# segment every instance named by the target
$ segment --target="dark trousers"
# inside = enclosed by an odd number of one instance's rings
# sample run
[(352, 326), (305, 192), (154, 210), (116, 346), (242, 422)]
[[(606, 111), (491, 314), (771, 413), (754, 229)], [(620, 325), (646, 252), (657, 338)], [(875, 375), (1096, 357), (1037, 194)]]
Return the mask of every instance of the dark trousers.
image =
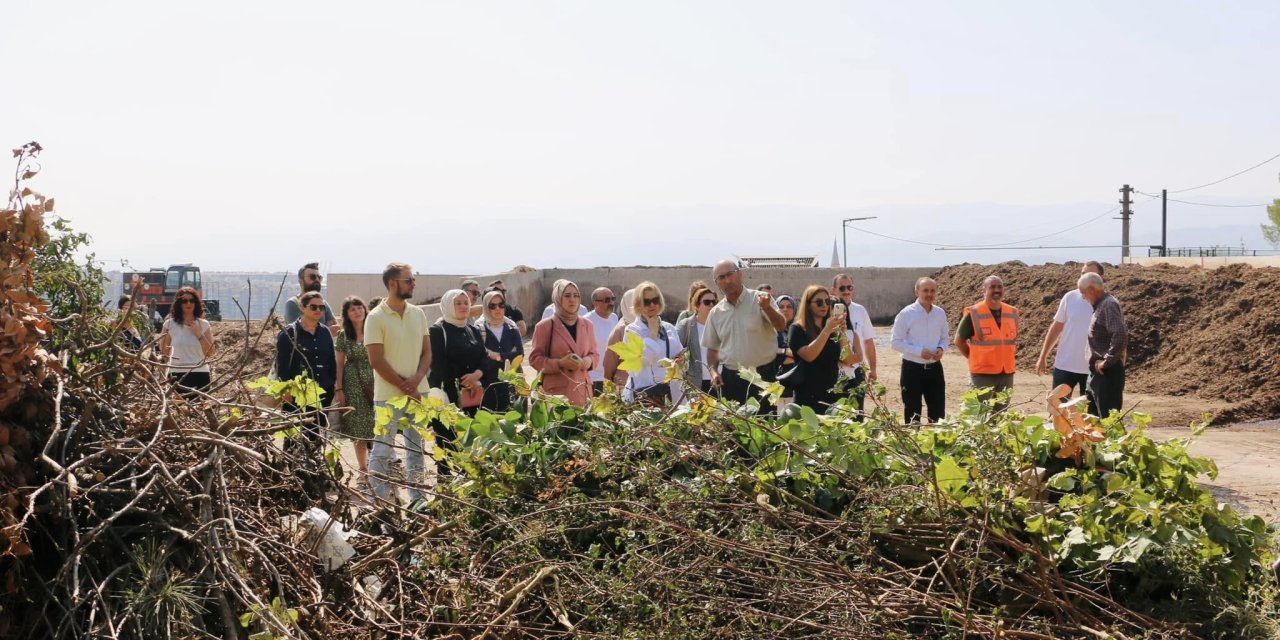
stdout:
[(592, 381), (593, 393), (593, 397), (598, 397), (604, 394), (604, 383), (603, 379), (598, 381)]
[(1080, 395), (1088, 395), (1088, 384), (1089, 374), (1085, 373), (1075, 373), (1056, 368), (1052, 369), (1052, 383), (1054, 388), (1064, 384), (1070, 385), (1073, 389), (1078, 387)]
[[(1101, 417), (1107, 417), (1112, 410), (1123, 411), (1123, 396), (1126, 374), (1124, 365), (1119, 362), (1104, 369), (1102, 374), (1092, 371), (1088, 380), (1088, 386), (1092, 402), (1097, 404), (1094, 408), (1094, 413)], [(1091, 368), (1097, 365), (1091, 364)]]
[(211, 383), (211, 374), (208, 372), (193, 372), (178, 374), (170, 374), (169, 378), (172, 383), (179, 388), (181, 395), (188, 400), (193, 400), (199, 397), (199, 393), (207, 390)]
[(909, 423), (920, 422), (922, 405), (927, 405), (929, 422), (936, 423), (944, 417), (946, 389), (944, 373), (941, 364), (936, 362), (922, 364), (903, 359), (900, 380), (905, 420)]
[[(741, 403), (745, 403), (748, 397), (756, 397), (761, 405), (757, 415), (768, 415), (774, 411), (773, 404), (766, 398), (760, 396), (762, 390), (754, 388), (745, 380), (738, 375), (738, 371), (724, 367), (722, 374), (723, 385), (721, 391), (724, 398)], [(771, 362), (755, 369), (766, 382), (772, 382), (776, 380), (777, 371), (775, 364)]]

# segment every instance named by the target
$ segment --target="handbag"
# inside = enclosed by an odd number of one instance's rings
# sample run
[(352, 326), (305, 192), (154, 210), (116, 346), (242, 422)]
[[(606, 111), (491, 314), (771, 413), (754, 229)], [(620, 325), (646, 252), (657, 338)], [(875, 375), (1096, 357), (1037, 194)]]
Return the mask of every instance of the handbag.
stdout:
[[(455, 381), (455, 387), (457, 390), (459, 408), (473, 408), (481, 405), (484, 395), (485, 390), (483, 385), (479, 385), (473, 389), (466, 389), (459, 381)], [(448, 338), (447, 336), (448, 332), (442, 322), (441, 327), (441, 335), (447, 353)], [(483, 337), (480, 342), (483, 346)]]

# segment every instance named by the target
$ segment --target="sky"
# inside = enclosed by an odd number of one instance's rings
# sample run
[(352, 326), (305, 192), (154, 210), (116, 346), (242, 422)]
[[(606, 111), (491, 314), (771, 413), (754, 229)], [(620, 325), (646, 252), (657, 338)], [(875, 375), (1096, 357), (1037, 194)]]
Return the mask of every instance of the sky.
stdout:
[[(538, 267), (710, 264), (725, 256), (817, 255), (825, 267), (842, 237), (842, 218), (876, 216), (847, 230), (850, 266), (934, 266), (959, 262), (1117, 260), (1119, 248), (939, 251), (937, 245), (1004, 245), (1080, 226), (1024, 245), (1118, 245), (1121, 223), (1111, 214), (1123, 183), (1150, 194), (1212, 182), (1280, 154), (1279, 14), (1273, 2), (1134, 1), (1125, 3), (648, 1), (364, 2), (216, 2), (26, 2), (8, 8), (0, 30), (0, 55), (9, 71), (0, 112), (0, 144), (42, 143), (42, 173), (30, 186), (58, 199), (59, 214), (94, 238), (94, 251), (109, 269), (193, 262), (208, 270), (287, 270), (316, 259), (330, 272), (375, 272), (391, 260), (406, 260), (422, 273), (490, 273), (522, 264)], [(1228, 245), (1262, 249), (1263, 207), (1219, 208), (1170, 203), (1169, 246)], [(1207, 204), (1259, 204), (1280, 197), (1280, 158), (1232, 180), (1170, 197)], [(1132, 242), (1160, 243), (1160, 202), (1137, 194)]]

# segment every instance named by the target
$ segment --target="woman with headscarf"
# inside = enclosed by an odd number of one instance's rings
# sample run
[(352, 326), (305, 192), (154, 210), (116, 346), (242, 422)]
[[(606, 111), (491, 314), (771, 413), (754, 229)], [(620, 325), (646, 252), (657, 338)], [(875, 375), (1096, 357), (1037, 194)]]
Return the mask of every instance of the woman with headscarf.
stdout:
[(624, 400), (660, 406), (668, 402), (677, 403), (683, 398), (683, 390), (678, 386), (665, 382), (667, 372), (661, 363), (665, 359), (669, 360), (677, 356), (684, 350), (674, 326), (662, 320), (661, 316), (665, 303), (661, 291), (655, 283), (645, 281), (634, 288), (633, 309), (638, 318), (626, 327), (626, 333), (638, 336), (644, 343), (641, 367), (630, 375), (624, 394)]
[[(796, 312), (795, 299), (788, 295), (781, 295), (776, 299), (780, 313), (786, 322), (787, 328), (777, 332), (778, 351), (774, 364), (778, 367), (791, 367), (794, 363), (794, 352), (789, 348), (788, 337), (791, 324), (795, 321)], [(778, 371), (783, 371), (783, 368), (779, 368)]]
[[(459, 288), (445, 292), (440, 301), (441, 318), (429, 328), (432, 355), (428, 377), (429, 386), (442, 389), (452, 403), (457, 405), (470, 415), (474, 415), (483, 391), (482, 382), (486, 356), (483, 340), (478, 329), (469, 322), (471, 305), (469, 296)], [(446, 441), (453, 441), (451, 432)]]
[[(633, 308), (635, 289), (630, 289), (623, 294), (619, 307), (620, 319), (618, 323), (611, 332), (607, 341), (608, 347), (623, 340), (626, 327), (636, 320), (636, 314)], [(621, 358), (609, 348), (603, 355), (604, 369), (604, 378), (613, 382), (617, 388), (621, 389), (626, 385), (629, 373), (619, 368)]]
[(689, 355), (685, 378), (687, 385), (692, 389), (699, 389), (705, 393), (711, 393), (710, 378), (710, 370), (706, 368), (706, 349), (701, 346), (707, 319), (711, 309), (718, 301), (717, 295), (705, 286), (694, 291), (690, 298), (689, 308), (695, 312), (676, 323), (676, 332)]
[(553, 284), (552, 302), (555, 306), (555, 314), (535, 324), (531, 348), (528, 358), (532, 366), (542, 373), (542, 386), (545, 393), (565, 396), (573, 404), (584, 407), (589, 403), (593, 391), (589, 371), (601, 364), (592, 324), (583, 320), (578, 312), (581, 305), (581, 295), (575, 283), (561, 278)]
[(499, 374), (508, 363), (524, 353), (523, 340), (516, 322), (506, 316), (507, 307), (504, 293), (494, 288), (484, 295), (481, 306), (484, 314), (475, 321), (475, 327), (480, 331), (486, 353), (482, 383), (485, 388), (485, 394), (481, 406), (496, 413), (504, 413), (510, 408), (512, 397), (511, 385), (499, 380)]

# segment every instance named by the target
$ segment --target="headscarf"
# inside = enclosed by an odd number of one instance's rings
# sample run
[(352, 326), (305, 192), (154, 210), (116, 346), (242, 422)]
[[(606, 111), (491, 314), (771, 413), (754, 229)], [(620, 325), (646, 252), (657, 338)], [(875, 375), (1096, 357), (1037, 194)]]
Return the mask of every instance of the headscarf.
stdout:
[[(504, 303), (506, 299), (502, 292), (496, 290), (492, 290), (483, 295), (482, 301), (482, 317), (481, 322), (492, 324), (489, 318), (489, 305), (495, 298), (502, 298)], [(506, 324), (505, 317), (499, 324), (504, 325)]]
[(634, 288), (628, 290), (623, 294), (619, 308), (621, 315), (622, 321), (625, 325), (629, 325), (635, 321), (637, 316), (634, 310), (634, 300), (636, 293)]
[[(565, 325), (570, 326), (575, 325), (579, 317), (576, 310), (572, 312), (567, 311), (562, 304), (563, 295), (569, 286), (572, 286), (580, 292), (580, 288), (574, 283), (566, 279), (559, 279), (553, 284), (552, 293), (552, 299), (555, 317), (559, 318)], [(578, 303), (581, 304), (581, 298)]]
[(461, 328), (466, 326), (469, 313), (459, 317), (455, 315), (454, 308), (454, 302), (460, 296), (467, 296), (466, 292), (460, 289), (451, 289), (444, 293), (439, 304), (442, 318), (445, 322)]

